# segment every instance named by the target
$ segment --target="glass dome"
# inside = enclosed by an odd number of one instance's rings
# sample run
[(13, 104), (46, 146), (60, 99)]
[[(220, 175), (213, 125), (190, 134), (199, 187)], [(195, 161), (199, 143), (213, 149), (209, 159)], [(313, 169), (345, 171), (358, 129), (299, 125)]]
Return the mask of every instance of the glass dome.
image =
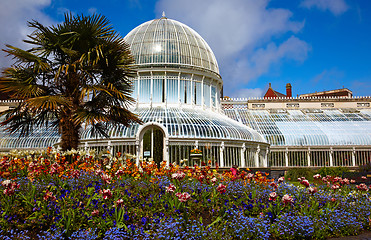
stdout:
[(129, 45), (137, 65), (150, 65), (154, 64), (169, 65), (179, 65), (196, 67), (212, 71), (219, 74), (219, 70), (217, 62), (213, 52), (204, 39), (195, 31), (189, 27), (177, 21), (163, 17), (160, 19), (155, 19), (144, 23), (133, 29), (124, 39)]

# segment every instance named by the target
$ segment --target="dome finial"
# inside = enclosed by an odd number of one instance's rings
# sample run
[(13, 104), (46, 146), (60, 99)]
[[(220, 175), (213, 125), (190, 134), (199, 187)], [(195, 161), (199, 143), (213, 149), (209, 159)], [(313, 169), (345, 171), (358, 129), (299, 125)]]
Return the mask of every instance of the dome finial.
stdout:
[(162, 17), (165, 18), (166, 17), (165, 12), (164, 10), (162, 13)]

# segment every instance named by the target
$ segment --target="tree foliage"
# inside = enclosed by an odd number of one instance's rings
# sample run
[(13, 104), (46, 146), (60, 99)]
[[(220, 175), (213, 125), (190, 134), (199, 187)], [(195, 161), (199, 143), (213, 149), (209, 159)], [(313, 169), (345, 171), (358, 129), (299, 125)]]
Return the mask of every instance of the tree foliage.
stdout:
[(61, 138), (61, 146), (63, 150), (77, 148), (81, 127), (91, 125), (93, 136), (108, 136), (107, 131), (112, 124), (122, 124), (127, 126), (134, 122), (141, 123), (136, 115), (129, 111), (129, 106), (135, 101), (130, 96), (132, 89), (132, 78), (136, 72), (133, 58), (130, 52), (129, 47), (113, 28), (104, 16), (95, 14), (91, 16), (65, 14), (65, 19), (63, 23), (53, 26), (47, 27), (36, 21), (28, 22), (29, 26), (35, 31), (24, 41), (32, 45), (31, 49), (25, 50), (9, 45), (5, 51), (16, 60), (13, 66), (4, 70), (0, 80), (0, 91), (10, 93), (13, 99), (24, 100), (15, 108), (2, 113), (6, 118), (1, 124), (6, 126), (10, 132), (20, 131), (22, 135), (28, 135), (34, 129), (43, 125), (58, 128)]

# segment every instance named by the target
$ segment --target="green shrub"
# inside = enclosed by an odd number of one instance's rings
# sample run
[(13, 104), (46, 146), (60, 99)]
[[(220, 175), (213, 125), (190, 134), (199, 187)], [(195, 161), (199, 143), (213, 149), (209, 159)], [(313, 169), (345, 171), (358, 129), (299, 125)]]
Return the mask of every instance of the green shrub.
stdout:
[(343, 172), (349, 172), (349, 170), (345, 167), (322, 167), (316, 172), (322, 176), (326, 176), (328, 175), (336, 177), (342, 177)]
[(368, 163), (364, 165), (359, 166), (358, 171), (361, 172), (371, 172), (371, 162)]
[(313, 169), (307, 168), (292, 168), (287, 171), (285, 175), (285, 179), (287, 179), (288, 181), (289, 177), (292, 181), (297, 181), (298, 178), (303, 177), (304, 177), (309, 180), (313, 180), (313, 175), (317, 174), (316, 173)]

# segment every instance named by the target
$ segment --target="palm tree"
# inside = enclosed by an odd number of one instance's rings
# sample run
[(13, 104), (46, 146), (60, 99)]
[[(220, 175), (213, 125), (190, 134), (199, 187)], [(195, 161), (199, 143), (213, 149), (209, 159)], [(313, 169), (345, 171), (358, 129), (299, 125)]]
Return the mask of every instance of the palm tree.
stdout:
[(122, 124), (127, 126), (133, 123), (141, 123), (137, 116), (127, 109), (135, 101), (130, 96), (132, 89), (132, 83), (130, 79), (135, 75), (136, 71), (133, 65), (134, 61), (127, 44), (111, 26), (108, 20), (104, 16), (95, 14), (91, 16), (65, 14), (65, 21), (55, 26), (47, 27), (36, 21), (28, 22), (29, 27), (36, 29), (25, 42), (33, 45), (32, 49), (24, 50), (8, 45), (5, 51), (16, 60), (13, 66), (4, 70), (0, 80), (0, 91), (11, 93), (12, 98), (23, 100), (18, 107), (4, 112), (5, 119), (1, 124), (6, 126), (10, 132), (20, 131), (22, 135), (28, 135), (35, 128), (46, 125), (58, 128), (61, 138), (61, 147), (63, 151), (78, 147), (80, 128), (91, 124), (93, 135), (108, 137), (107, 130), (113, 124)]

